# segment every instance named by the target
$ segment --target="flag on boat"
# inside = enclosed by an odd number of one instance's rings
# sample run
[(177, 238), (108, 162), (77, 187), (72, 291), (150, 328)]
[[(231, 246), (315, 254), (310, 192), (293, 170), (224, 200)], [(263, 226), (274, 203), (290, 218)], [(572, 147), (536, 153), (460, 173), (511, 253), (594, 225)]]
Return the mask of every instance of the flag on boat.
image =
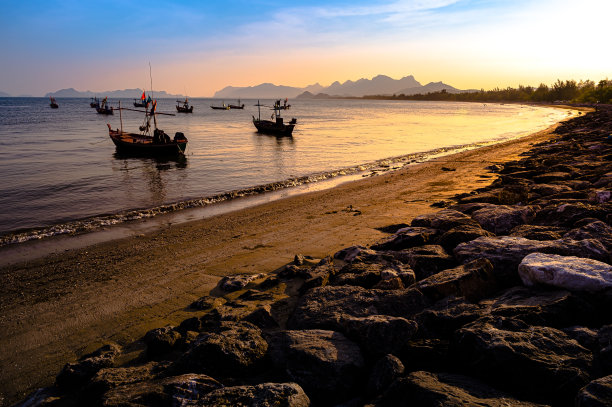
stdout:
[(143, 90), (143, 93), (141, 97), (142, 98), (140, 99), (144, 101), (146, 98), (145, 92)]

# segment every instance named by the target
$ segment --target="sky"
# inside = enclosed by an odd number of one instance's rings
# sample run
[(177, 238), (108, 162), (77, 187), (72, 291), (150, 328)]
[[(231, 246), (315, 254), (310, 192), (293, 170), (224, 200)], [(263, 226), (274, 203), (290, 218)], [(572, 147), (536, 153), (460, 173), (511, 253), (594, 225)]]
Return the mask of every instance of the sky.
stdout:
[(489, 89), (554, 83), (557, 79), (594, 80), (612, 78), (612, 56), (608, 26), (612, 8), (612, 0), (382, 0), (214, 1), (147, 1), (107, 0), (100, 2), (77, 0), (0, 0), (0, 93), (40, 96), (63, 88), (97, 91), (133, 88), (150, 88), (149, 62), (152, 68), (153, 89), (207, 98), (226, 86), (253, 86), (262, 83), (300, 87), (318, 83), (326, 87), (333, 82), (369, 78), (382, 74), (397, 79), (411, 74), (422, 84), (441, 81), (460, 89)]

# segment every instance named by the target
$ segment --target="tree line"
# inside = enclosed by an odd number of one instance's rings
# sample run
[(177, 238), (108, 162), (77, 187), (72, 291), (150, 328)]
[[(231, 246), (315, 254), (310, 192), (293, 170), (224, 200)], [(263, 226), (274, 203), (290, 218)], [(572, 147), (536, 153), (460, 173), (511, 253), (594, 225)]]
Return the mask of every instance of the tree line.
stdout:
[(605, 79), (596, 83), (590, 80), (577, 82), (574, 80), (558, 81), (551, 86), (541, 84), (537, 87), (519, 85), (518, 89), (510, 87), (503, 89), (497, 88), (490, 90), (483, 90), (472, 92), (450, 93), (445, 90), (425, 94), (384, 96), (376, 95), (363, 97), (369, 99), (388, 99), (434, 101), (494, 102), (527, 102), (550, 103), (563, 103), (608, 104), (612, 103), (612, 80)]

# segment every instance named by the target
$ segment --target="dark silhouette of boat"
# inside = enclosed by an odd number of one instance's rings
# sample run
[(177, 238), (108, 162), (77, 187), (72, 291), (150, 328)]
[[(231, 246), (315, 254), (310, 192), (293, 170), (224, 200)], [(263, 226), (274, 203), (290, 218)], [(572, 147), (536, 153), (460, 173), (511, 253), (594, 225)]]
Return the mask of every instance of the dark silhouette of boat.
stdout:
[(51, 108), (55, 108), (55, 109), (59, 107), (59, 106), (56, 101), (54, 97), (50, 97), (50, 106)]
[[(162, 130), (157, 128), (157, 123), (156, 116), (161, 114), (174, 116), (174, 114), (156, 112), (157, 101), (152, 101), (150, 111), (144, 111), (145, 117), (143, 124), (139, 127), (140, 133), (125, 132), (123, 131), (121, 110), (131, 110), (139, 112), (143, 111), (119, 107), (121, 128), (115, 130), (107, 123), (109, 132), (109, 136), (115, 145), (118, 153), (141, 156), (151, 156), (155, 157), (183, 155), (188, 141), (182, 132), (176, 132), (172, 139)], [(150, 123), (153, 118), (153, 124)]]
[(294, 117), (290, 122), (286, 124), (280, 114), (280, 99), (274, 106), (274, 113), (271, 115), (274, 121), (268, 120), (262, 120), (261, 117), (260, 107), (263, 106), (258, 102), (258, 118), (253, 117), (253, 123), (259, 133), (263, 133), (281, 136), (291, 136), (297, 121)]
[(100, 102), (97, 97), (93, 97), (92, 99), (91, 97), (90, 107), (92, 108), (96, 108), (100, 106)]
[(238, 99), (238, 104), (236, 105), (230, 104), (228, 105), (229, 109), (244, 109), (244, 107), (245, 105), (240, 103), (240, 99)]
[[(177, 100), (177, 104), (176, 106), (177, 112), (186, 113), (192, 113), (193, 111), (193, 105), (190, 106), (187, 98), (184, 99), (186, 100), (182, 101)], [(180, 105), (182, 102), (182, 106)]]
[(96, 107), (96, 109), (97, 113), (101, 114), (112, 115), (114, 114), (113, 109), (108, 103), (107, 98), (106, 96), (101, 102), (99, 106)]
[(218, 106), (210, 105), (211, 108), (217, 110), (229, 110), (230, 108), (229, 106), (224, 103), (220, 106)]
[(136, 107), (141, 107), (148, 108), (148, 106), (151, 101), (151, 99), (150, 95), (148, 99), (147, 100), (145, 92), (143, 90), (143, 93), (140, 99), (134, 99), (133, 106)]

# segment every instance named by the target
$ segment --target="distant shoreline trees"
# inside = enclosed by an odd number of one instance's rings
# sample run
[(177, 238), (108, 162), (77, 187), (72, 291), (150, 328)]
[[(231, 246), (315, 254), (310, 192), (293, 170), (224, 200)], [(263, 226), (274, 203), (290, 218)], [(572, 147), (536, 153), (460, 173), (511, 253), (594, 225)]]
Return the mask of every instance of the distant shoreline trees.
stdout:
[(612, 80), (605, 79), (596, 83), (590, 80), (576, 82), (575, 80), (557, 81), (551, 86), (541, 84), (537, 87), (519, 85), (518, 89), (509, 87), (504, 89), (497, 88), (485, 91), (484, 89), (474, 92), (449, 93), (445, 90), (424, 94), (406, 95), (402, 94), (390, 96), (376, 95), (364, 96), (364, 99), (405, 100), (432, 101), (454, 101), (477, 102), (513, 102), (562, 103), (578, 103), (593, 104), (597, 103), (606, 104), (612, 103)]

